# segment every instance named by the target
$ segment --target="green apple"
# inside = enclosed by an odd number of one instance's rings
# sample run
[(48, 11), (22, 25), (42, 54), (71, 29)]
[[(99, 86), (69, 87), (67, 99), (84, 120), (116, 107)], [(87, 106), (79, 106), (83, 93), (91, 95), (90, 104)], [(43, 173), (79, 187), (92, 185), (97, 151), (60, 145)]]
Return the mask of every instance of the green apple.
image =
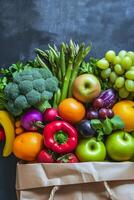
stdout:
[(134, 154), (130, 161), (134, 162)]
[(131, 133), (134, 138), (134, 131)]
[(134, 153), (134, 138), (129, 133), (122, 131), (116, 131), (118, 132), (114, 132), (112, 135), (108, 136), (107, 140), (106, 141), (106, 146), (107, 152), (110, 158), (111, 157), (113, 160), (118, 161), (125, 161), (129, 160), (133, 157)]
[(78, 158), (81, 162), (96, 161), (104, 161), (104, 160), (106, 156), (106, 149), (104, 143), (100, 141), (97, 141), (95, 137), (88, 139), (84, 139), (80, 141), (76, 149), (75, 153)]
[(100, 94), (101, 90), (101, 86), (99, 80), (98, 81), (97, 77), (92, 74), (83, 74), (79, 76), (75, 79), (75, 80), (73, 84), (72, 90), (73, 94), (74, 97), (78, 100), (85, 103), (86, 102), (90, 102), (94, 99)]
[[(134, 159), (134, 153), (130, 161), (132, 161), (133, 163)], [(131, 134), (134, 139), (134, 130)]]

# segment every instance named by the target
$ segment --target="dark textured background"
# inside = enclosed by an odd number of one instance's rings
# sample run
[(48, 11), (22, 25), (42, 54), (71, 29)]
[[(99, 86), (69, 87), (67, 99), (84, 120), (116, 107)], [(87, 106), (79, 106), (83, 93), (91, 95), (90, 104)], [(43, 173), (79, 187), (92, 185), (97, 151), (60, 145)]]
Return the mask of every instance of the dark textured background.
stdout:
[[(107, 49), (113, 49), (117, 51), (121, 49), (132, 50), (134, 49), (134, 0), (61, 0), (52, 0), (54, 1), (46, 0), (0, 0), (0, 66), (8, 66), (12, 63), (20, 59), (22, 60), (32, 58), (34, 55), (33, 50), (35, 47), (46, 48), (48, 43), (54, 43), (58, 44), (62, 41), (67, 41), (71, 38), (77, 42), (83, 42), (88, 43), (92, 40), (93, 46), (91, 54), (95, 56), (101, 57)], [(15, 191), (14, 187), (15, 183), (15, 170), (16, 161), (12, 156), (7, 159), (0, 158), (0, 200), (15, 200)], [(2, 146), (0, 144), (0, 150), (2, 150)]]

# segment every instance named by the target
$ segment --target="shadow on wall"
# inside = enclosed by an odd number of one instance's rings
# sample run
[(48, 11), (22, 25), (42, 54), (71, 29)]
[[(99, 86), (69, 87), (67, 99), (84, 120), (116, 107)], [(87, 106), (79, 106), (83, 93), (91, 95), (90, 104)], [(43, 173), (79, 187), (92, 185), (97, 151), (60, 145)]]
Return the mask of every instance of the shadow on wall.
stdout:
[(8, 65), (19, 60), (25, 60), (26, 58), (28, 59), (34, 56), (33, 52), (34, 48), (35, 48), (38, 46), (43, 49), (44, 49), (47, 47), (48, 43), (52, 43), (55, 39), (54, 40), (55, 35), (47, 32), (42, 31), (38, 31), (31, 28), (28, 29), (28, 30), (21, 32), (23, 33), (18, 33), (14, 35), (7, 37), (8, 38), (3, 37), (0, 38), (0, 42), (1, 46), (4, 46), (4, 48), (0, 50), (0, 56), (1, 54), (0, 63), (1, 65), (6, 67)]
[(14, 1), (16, 0), (8, 1), (10, 0), (4, 1), (0, 0), (0, 7), (1, 5), (0, 14), (0, 46), (1, 44), (0, 53), (0, 65), (5, 66), (5, 67), (13, 62), (15, 62), (19, 59), (24, 60), (25, 58), (29, 59), (30, 58), (34, 55), (33, 53), (33, 49), (38, 46), (44, 49), (47, 45), (48, 43), (52, 43), (55, 39), (56, 35), (52, 33), (50, 33), (46, 31), (35, 30), (33, 27), (33, 23), (39, 20), (40, 20), (40, 15), (35, 9), (34, 10), (35, 6), (34, 0), (29, 1), (25, 0), (21, 1)]

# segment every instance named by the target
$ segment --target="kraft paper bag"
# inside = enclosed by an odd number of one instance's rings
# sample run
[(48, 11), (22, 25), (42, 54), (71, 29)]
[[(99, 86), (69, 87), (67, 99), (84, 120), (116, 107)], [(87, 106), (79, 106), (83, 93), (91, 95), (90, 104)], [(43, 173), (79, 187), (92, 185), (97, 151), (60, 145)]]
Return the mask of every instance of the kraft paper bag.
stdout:
[(107, 199), (116, 200), (134, 200), (134, 162), (123, 162), (119, 163), (109, 162), (89, 162), (85, 163), (78, 163), (68, 164), (70, 163), (62, 164), (57, 163), (49, 164), (17, 164), (16, 184), (16, 188), (18, 200), (70, 200), (109, 200)]

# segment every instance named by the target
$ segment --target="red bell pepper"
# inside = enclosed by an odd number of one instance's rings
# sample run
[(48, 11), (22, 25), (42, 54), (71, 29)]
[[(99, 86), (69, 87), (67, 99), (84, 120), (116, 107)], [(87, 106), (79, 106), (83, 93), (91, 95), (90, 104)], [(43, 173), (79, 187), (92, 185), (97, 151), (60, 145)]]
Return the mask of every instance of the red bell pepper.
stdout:
[(57, 120), (47, 124), (44, 128), (43, 134), (44, 136), (44, 143), (46, 147), (53, 151), (57, 153), (62, 153), (60, 154), (67, 153), (68, 153), (72, 151), (76, 148), (78, 141), (78, 136), (77, 131), (73, 126), (68, 123), (64, 121)]

